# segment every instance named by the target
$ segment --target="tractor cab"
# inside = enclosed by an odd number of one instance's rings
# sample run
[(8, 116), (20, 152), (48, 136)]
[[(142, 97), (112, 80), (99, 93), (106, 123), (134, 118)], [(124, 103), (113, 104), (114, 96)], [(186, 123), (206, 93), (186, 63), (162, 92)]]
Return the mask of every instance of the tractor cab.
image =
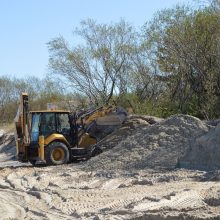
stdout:
[(33, 112), (30, 112), (31, 116), (31, 123), (30, 138), (31, 144), (38, 143), (39, 136), (41, 135), (45, 137), (46, 138), (52, 134), (54, 133), (61, 134), (66, 138), (69, 143), (73, 144), (73, 136), (71, 139), (71, 134), (72, 134), (71, 130), (70, 117), (70, 113), (66, 111), (43, 111), (35, 112), (37, 111)]
[(39, 160), (41, 152), (39, 149), (40, 137), (43, 137), (43, 146), (45, 152), (41, 162), (44, 163), (54, 165), (68, 162), (72, 160), (74, 156), (82, 157), (84, 155), (73, 155), (71, 150), (77, 147), (78, 143), (76, 123), (74, 123), (73, 119), (69, 111), (55, 110), (47, 110), (43, 111), (30, 111), (30, 144), (28, 148), (28, 160), (34, 165)]

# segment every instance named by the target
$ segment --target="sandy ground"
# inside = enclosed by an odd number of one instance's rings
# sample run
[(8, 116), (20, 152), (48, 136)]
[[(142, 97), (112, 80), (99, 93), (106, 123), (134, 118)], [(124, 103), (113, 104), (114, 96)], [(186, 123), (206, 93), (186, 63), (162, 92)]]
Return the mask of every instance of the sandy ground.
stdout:
[[(146, 170), (135, 173), (125, 173), (83, 172), (80, 168), (81, 165), (72, 164), (58, 167), (34, 168), (30, 167), (22, 168), (2, 168), (0, 176), (0, 212), (4, 219), (160, 219), (220, 219), (220, 182), (215, 180), (214, 181), (209, 179), (206, 172), (183, 170), (156, 172), (153, 170)], [(213, 177), (216, 174), (209, 174)]]
[[(148, 219), (152, 220), (207, 219), (220, 219), (220, 176), (218, 156), (212, 152), (220, 147), (218, 137), (219, 125), (204, 123), (195, 118), (187, 116), (176, 116), (166, 120), (154, 119), (147, 117), (131, 117), (119, 131), (109, 136), (101, 145), (104, 152), (88, 161), (53, 167), (33, 167), (28, 164), (20, 164), (14, 160), (15, 149), (12, 135), (0, 135), (0, 207), (1, 219), (95, 219)], [(198, 155), (205, 160), (204, 154), (212, 155), (213, 161), (209, 162), (208, 170), (202, 169), (208, 162), (204, 163), (195, 156), (200, 148), (204, 150)], [(190, 164), (199, 168), (189, 170)], [(211, 145), (210, 151), (207, 150), (207, 145)], [(190, 163), (191, 159), (198, 162)], [(178, 167), (182, 164), (184, 168)]]

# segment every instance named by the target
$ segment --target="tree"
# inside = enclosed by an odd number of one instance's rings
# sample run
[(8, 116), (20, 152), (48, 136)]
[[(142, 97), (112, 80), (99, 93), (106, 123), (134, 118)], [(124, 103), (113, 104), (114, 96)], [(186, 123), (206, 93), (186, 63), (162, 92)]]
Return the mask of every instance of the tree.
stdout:
[(8, 120), (7, 115), (7, 107), (6, 109), (7, 103), (8, 103), (12, 101), (13, 88), (13, 84), (9, 78), (7, 77), (1, 77), (0, 80), (0, 122), (6, 122)]
[(115, 92), (121, 93), (126, 92), (127, 84), (127, 78), (129, 70), (129, 54), (131, 53), (131, 49), (135, 33), (132, 26), (122, 20), (120, 22), (113, 25), (98, 24), (92, 20), (89, 20), (81, 22), (81, 27), (75, 31), (75, 34), (81, 37), (85, 43), (71, 48), (62, 36), (54, 39), (48, 43), (50, 55), (49, 65), (51, 70), (52, 75), (56, 74), (64, 78), (74, 90), (86, 95), (90, 100), (92, 102), (98, 104), (99, 102), (108, 103)]
[[(197, 116), (209, 118), (215, 116), (215, 104), (219, 98), (219, 67), (220, 18), (220, 14), (215, 12), (209, 8), (196, 11), (197, 10), (192, 11), (185, 7), (178, 7), (174, 10), (169, 10), (163, 11), (158, 16), (156, 22), (151, 25), (151, 31), (153, 46), (156, 50), (157, 60), (160, 70), (165, 74), (160, 78), (167, 82), (167, 86), (171, 92), (171, 98), (177, 101), (179, 110), (185, 114), (194, 102), (193, 111), (197, 112)], [(158, 23), (160, 23), (160, 28), (158, 28)]]

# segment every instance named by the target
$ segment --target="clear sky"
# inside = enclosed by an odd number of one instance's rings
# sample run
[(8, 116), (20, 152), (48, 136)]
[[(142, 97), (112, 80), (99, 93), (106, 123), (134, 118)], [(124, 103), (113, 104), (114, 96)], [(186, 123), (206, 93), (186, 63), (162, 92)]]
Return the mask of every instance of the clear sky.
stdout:
[(91, 18), (95, 20), (99, 23), (104, 23), (117, 22), (122, 18), (137, 27), (141, 26), (152, 18), (154, 13), (160, 9), (172, 7), (178, 3), (190, 3), (190, 0), (0, 0), (0, 76), (4, 75), (20, 77), (27, 76), (36, 76), (43, 77), (47, 72), (48, 57), (49, 57), (46, 43), (55, 37), (61, 35), (69, 41), (73, 41), (72, 32), (79, 25), (81, 20)]

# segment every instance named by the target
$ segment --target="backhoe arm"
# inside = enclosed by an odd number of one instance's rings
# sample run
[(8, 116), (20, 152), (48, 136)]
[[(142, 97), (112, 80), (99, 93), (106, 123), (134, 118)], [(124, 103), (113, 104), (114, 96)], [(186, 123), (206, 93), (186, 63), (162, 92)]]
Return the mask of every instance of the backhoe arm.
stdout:
[(29, 146), (30, 142), (29, 126), (28, 107), (28, 94), (26, 93), (22, 93), (21, 96), (20, 102), (16, 116), (14, 120), (15, 124), (15, 139), (16, 143), (17, 155), (18, 160), (22, 162), (26, 162), (27, 160), (27, 147)]

